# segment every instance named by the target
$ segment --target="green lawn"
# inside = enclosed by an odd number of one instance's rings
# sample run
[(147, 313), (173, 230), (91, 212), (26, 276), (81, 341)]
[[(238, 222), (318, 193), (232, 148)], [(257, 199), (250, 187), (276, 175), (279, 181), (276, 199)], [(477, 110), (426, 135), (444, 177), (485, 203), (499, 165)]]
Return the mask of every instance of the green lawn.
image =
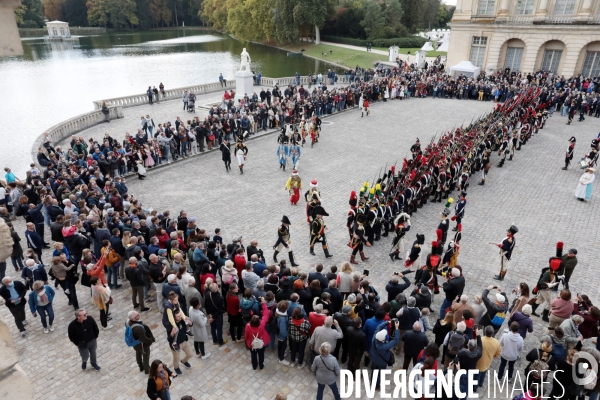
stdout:
[[(436, 57), (439, 55), (443, 56), (447, 56), (447, 52), (429, 51), (426, 53), (427, 57)], [(409, 51), (411, 52), (411, 55), (414, 55), (417, 50), (420, 50), (420, 48), (400, 48), (400, 53), (402, 54), (406, 54), (408, 50)], [(374, 49), (386, 51), (390, 50), (388, 48), (374, 47), (372, 48)]]
[[(387, 61), (387, 57), (383, 55), (354, 50), (341, 47), (321, 44), (317, 45), (305, 42), (301, 42), (297, 44), (284, 46), (283, 47), (284, 50), (299, 51), (304, 48), (304, 54), (327, 61), (343, 65), (353, 69), (357, 65), (363, 68), (372, 68), (375, 61)], [(326, 56), (322, 54), (326, 52)]]

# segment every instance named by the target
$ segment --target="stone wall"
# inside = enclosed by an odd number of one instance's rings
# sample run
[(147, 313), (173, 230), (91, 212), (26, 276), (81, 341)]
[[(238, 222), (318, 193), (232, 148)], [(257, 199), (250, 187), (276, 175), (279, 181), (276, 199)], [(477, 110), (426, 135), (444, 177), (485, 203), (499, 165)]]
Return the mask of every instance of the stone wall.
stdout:
[(33, 398), (33, 392), (30, 381), (24, 371), (19, 365), (20, 357), (15, 347), (11, 333), (7, 325), (2, 316), (0, 316), (0, 399), (11, 399), (28, 400)]
[[(52, 143), (57, 143), (69, 136), (104, 122), (104, 114), (99, 110), (96, 110), (77, 116), (62, 122), (51, 127), (45, 131), (49, 133)], [(41, 147), (43, 143), (44, 132), (35, 141), (32, 148), (32, 157), (35, 163), (37, 161), (37, 155), (39, 147)], [(114, 119), (123, 118), (122, 107), (109, 107), (110, 113), (110, 119)]]
[[(70, 35), (89, 35), (107, 33), (107, 29), (99, 27), (69, 27)], [(47, 28), (20, 28), (19, 33), (20, 37), (40, 37), (47, 36), (48, 32)]]

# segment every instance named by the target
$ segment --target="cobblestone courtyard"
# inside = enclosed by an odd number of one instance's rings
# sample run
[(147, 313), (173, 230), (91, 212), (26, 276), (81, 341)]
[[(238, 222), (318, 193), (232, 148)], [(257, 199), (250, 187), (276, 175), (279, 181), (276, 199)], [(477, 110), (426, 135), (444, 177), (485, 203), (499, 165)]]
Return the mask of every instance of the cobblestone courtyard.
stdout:
[[(275, 134), (267, 135), (248, 141), (249, 154), (243, 176), (235, 168), (226, 174), (219, 150), (150, 171), (143, 182), (132, 176), (126, 185), (147, 206), (161, 211), (169, 209), (174, 216), (182, 209), (198, 219), (198, 226), (210, 231), (220, 226), (225, 241), (243, 235), (245, 244), (255, 237), (270, 261), (278, 223), (284, 214), (290, 218), (294, 253), (303, 271), (310, 271), (316, 262), (323, 262), (327, 267), (350, 259), (345, 222), (350, 192), (376, 176), (384, 165), (401, 164), (415, 138), (427, 143), (434, 136), (492, 110), (492, 103), (453, 100), (416, 99), (375, 104), (369, 117), (361, 118), (359, 111), (351, 110), (325, 119), (319, 143), (313, 148), (306, 144), (302, 150), (300, 170), (305, 192), (311, 179), (318, 179), (324, 208), (331, 215), (326, 218), (328, 240), (333, 258), (326, 260), (319, 245), (315, 247), (316, 258), (308, 253), (308, 231), (303, 202), (291, 207), (284, 185), (291, 172), (278, 169)], [(496, 168), (496, 155), (485, 186), (477, 186), (478, 176), (471, 177), (460, 258), (467, 282), (465, 293), (474, 296), (492, 283), (499, 265), (497, 248), (487, 242), (500, 242), (513, 222), (519, 229), (513, 261), (502, 288), (509, 292), (521, 282), (534, 286), (540, 270), (554, 253), (556, 240), (564, 241), (566, 248), (577, 247), (579, 263), (570, 284), (574, 292), (588, 294), (594, 303), (600, 300), (594, 253), (600, 246), (598, 189), (588, 204), (576, 201), (574, 193), (581, 170), (560, 171), (569, 136), (577, 137), (574, 161), (579, 160), (598, 131), (599, 119), (589, 118), (584, 122), (565, 126), (566, 119), (556, 114), (503, 169)], [(32, 381), (36, 399), (145, 399), (146, 376), (137, 369), (134, 352), (123, 343), (125, 315), (132, 309), (128, 285), (113, 292), (114, 303), (111, 307), (113, 330), (101, 331), (98, 342), (98, 360), (102, 372), (81, 371), (79, 354), (66, 335), (67, 325), (74, 317), (64, 294), (58, 292), (55, 301), (56, 331), (45, 336), (39, 319), (34, 320), (28, 311), (28, 338), (21, 338), (6, 307), (0, 307), (22, 356), (22, 365)], [(267, 351), (264, 371), (253, 371), (245, 345), (228, 343), (221, 348), (206, 344), (213, 356), (206, 360), (193, 359), (191, 368), (173, 382), (171, 400), (190, 394), (199, 399), (272, 399), (277, 392), (284, 392), (292, 400), (314, 398), (317, 385), (308, 367), (301, 371), (278, 364), (275, 352)], [(141, 115), (152, 111), (155, 123), (174, 120), (178, 113), (186, 121), (188, 114), (178, 110), (182, 102), (174, 101), (156, 105), (125, 109), (125, 119), (102, 125), (81, 134), (99, 139), (105, 131), (121, 141), (125, 130), (135, 133)], [(384, 288), (392, 273), (404, 269), (400, 262), (392, 263), (387, 255), (393, 238), (387, 237), (365, 251), (371, 260), (356, 266), (355, 270), (369, 269), (374, 285), (385, 299)], [(427, 239), (423, 255), (427, 255), (444, 204), (428, 204), (414, 215), (406, 243), (412, 243), (416, 233), (424, 233)], [(152, 347), (151, 359), (159, 358), (169, 366), (173, 364), (155, 302), (152, 310), (141, 317), (152, 328), (157, 341)], [(536, 346), (545, 327), (540, 319), (534, 318), (535, 329), (526, 339), (526, 352)], [(87, 288), (78, 287), (80, 305), (99, 321), (98, 312), (91, 304)], [(443, 298), (439, 294), (435, 298), (431, 320), (433, 326)], [(524, 352), (516, 370), (524, 369)], [(18, 221), (19, 234), (23, 237), (24, 223)], [(208, 101), (220, 97), (214, 93), (202, 99)], [(480, 399), (488, 396), (481, 390)], [(332, 398), (327, 388), (326, 399)]]

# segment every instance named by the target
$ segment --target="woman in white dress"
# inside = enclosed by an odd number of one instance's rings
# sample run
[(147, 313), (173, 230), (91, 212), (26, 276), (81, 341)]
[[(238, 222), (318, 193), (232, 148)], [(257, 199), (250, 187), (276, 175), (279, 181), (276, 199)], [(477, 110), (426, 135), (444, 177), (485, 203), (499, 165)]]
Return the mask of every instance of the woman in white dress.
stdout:
[(585, 172), (580, 178), (578, 186), (575, 192), (575, 195), (578, 199), (580, 201), (590, 200), (591, 199), (593, 183), (595, 179), (595, 174), (594, 176), (595, 168), (588, 167)]
[(396, 84), (394, 84), (392, 85), (391, 94), (391, 98), (394, 99), (397, 97), (397, 93)]
[(398, 90), (399, 92), (399, 96), (401, 100), (404, 98), (405, 94), (405, 89), (404, 85), (400, 85)]
[(240, 170), (240, 174), (243, 174), (243, 168), (246, 160), (246, 156), (248, 152), (248, 150), (240, 137), (235, 147), (235, 152), (234, 152), (237, 159), (239, 168)]

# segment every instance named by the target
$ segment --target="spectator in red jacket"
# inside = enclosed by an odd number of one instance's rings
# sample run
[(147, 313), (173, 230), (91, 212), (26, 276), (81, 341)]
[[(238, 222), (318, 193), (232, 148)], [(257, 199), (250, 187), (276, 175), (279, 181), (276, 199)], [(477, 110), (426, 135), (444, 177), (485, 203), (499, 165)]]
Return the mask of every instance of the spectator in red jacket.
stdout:
[(253, 315), (249, 323), (246, 325), (245, 334), (244, 334), (247, 347), (251, 350), (252, 365), (255, 371), (258, 365), (262, 371), (264, 367), (264, 353), (266, 347), (270, 341), (270, 337), (265, 328), (269, 318), (269, 314), (265, 299), (261, 298), (262, 308), (262, 318), (257, 315)]
[(315, 329), (320, 326), (323, 326), (327, 315), (323, 314), (323, 304), (317, 304), (313, 306), (314, 312), (309, 312), (309, 322), (311, 326), (309, 331), (309, 335), (312, 335)]
[(166, 248), (166, 243), (170, 240), (170, 236), (164, 231), (162, 227), (158, 227), (155, 232), (155, 236), (157, 237), (159, 241), (158, 246), (159, 244), (159, 248), (164, 249)]
[(228, 320), (230, 325), (230, 329), (229, 329), (233, 342), (237, 343), (242, 341), (243, 319), (240, 310), (240, 301), (238, 296), (239, 290), (237, 283), (233, 282), (229, 285), (229, 289), (226, 295), (226, 308), (228, 316)]

